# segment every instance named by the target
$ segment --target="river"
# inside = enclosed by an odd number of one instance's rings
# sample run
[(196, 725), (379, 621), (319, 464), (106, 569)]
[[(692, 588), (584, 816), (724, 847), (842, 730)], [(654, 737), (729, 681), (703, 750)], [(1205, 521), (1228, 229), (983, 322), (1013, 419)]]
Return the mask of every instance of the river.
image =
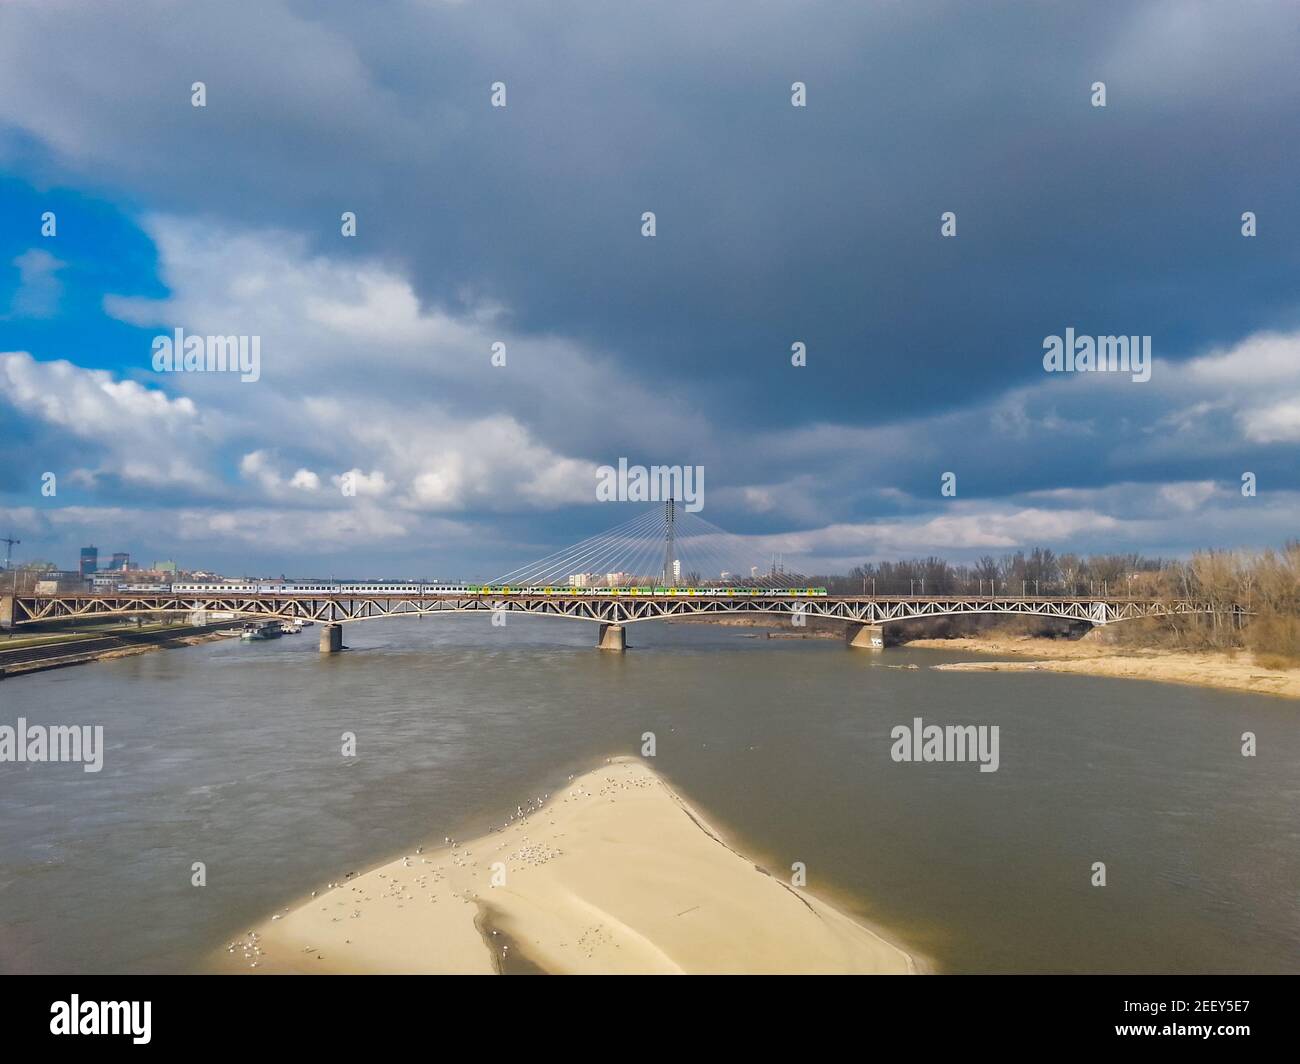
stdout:
[[(628, 654), (596, 652), (594, 623), (512, 617), (498, 629), (483, 615), (345, 625), (346, 654), (320, 656), (316, 629), (254, 645), (229, 640), (0, 681), (0, 723), (103, 725), (104, 769), (88, 774), (77, 764), (0, 764), (0, 970), (54, 972), (199, 972), (213, 948), (313, 889), (446, 834), (465, 838), (611, 754), (640, 752), (643, 733), (655, 733), (654, 767), (754, 859), (781, 876), (802, 861), (810, 887), (885, 932), (938, 972), (1276, 972), (1300, 970), (1300, 702), (1190, 687), (1055, 674), (947, 672), (928, 668), (961, 655), (920, 649), (850, 650), (838, 641), (771, 641), (748, 629), (646, 622), (628, 627)], [(999, 771), (982, 773), (974, 763), (895, 763), (890, 729), (918, 717), (926, 723), (999, 726)], [(1257, 735), (1258, 756), (1242, 757), (1242, 733)], [(1096, 861), (1106, 863), (1106, 886), (1090, 885)], [(193, 862), (204, 862), (206, 886), (191, 885)], [(346, 732), (356, 734), (356, 757), (340, 754)]]

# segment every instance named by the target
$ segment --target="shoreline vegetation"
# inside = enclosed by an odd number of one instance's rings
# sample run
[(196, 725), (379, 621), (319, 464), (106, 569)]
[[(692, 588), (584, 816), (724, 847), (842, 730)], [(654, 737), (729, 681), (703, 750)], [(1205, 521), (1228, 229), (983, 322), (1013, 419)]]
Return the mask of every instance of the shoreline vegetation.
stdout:
[[(1143, 598), (1162, 601), (1193, 600), (1211, 607), (1208, 613), (1175, 615), (1122, 622), (1107, 629), (1105, 638), (1128, 647), (1187, 653), (1250, 651), (1257, 666), (1283, 671), (1300, 668), (1300, 539), (1290, 540), (1279, 549), (1198, 551), (1184, 561), (1123, 554), (1081, 556), (1040, 547), (995, 558), (987, 555), (970, 564), (953, 564), (940, 557), (873, 563), (855, 568), (846, 576), (816, 577), (811, 582), (826, 586), (830, 594), (902, 594), (940, 595), (997, 594), (1012, 597), (1090, 596), (1105, 599)], [(1027, 621), (1022, 628), (988, 617), (938, 619), (904, 626), (904, 637), (973, 636), (993, 628), (1041, 635), (1079, 635), (1088, 629), (1086, 622)]]
[(915, 973), (918, 965), (910, 954), (807, 890), (795, 888), (732, 849), (718, 832), (639, 757), (617, 757), (569, 781), (562, 790), (519, 806), (505, 825), (471, 841), (450, 840), (435, 849), (420, 847), (362, 874), (349, 873), (227, 943), (212, 956), (212, 969), (245, 973), (411, 973), (480, 974), (538, 972), (557, 974), (632, 973)]

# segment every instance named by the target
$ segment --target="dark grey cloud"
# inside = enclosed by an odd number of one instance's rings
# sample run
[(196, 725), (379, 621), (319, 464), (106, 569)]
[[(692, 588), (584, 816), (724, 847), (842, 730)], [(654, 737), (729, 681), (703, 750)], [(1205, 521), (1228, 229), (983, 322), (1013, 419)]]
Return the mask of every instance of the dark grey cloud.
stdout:
[[(50, 146), (48, 166), (178, 211), (299, 229), (336, 254), (339, 210), (359, 210), (363, 234), (354, 251), (378, 252), (410, 270), (422, 299), (452, 305), (467, 291), (502, 300), (523, 331), (560, 331), (619, 357), (630, 374), (736, 398), (792, 423), (817, 412), (878, 417), (954, 404), (1033, 374), (1038, 339), (1071, 323), (1155, 335), (1170, 358), (1296, 319), (1292, 276), (1300, 227), (1291, 208), (1299, 107), (1292, 44), (1299, 19), (1293, 4), (879, 5), (547, 4), (545, 8), (399, 3), (371, 7), (261, 4), (10, 10), (4, 58), (7, 120)], [(794, 338), (810, 343), (811, 371), (792, 379), (784, 356)], [(1251, 243), (1237, 234), (1241, 210), (1258, 211), (1263, 235)], [(637, 219), (646, 208), (658, 212), (659, 237), (641, 239)], [(938, 239), (940, 211), (958, 212), (959, 238)], [(189, 109), (188, 85), (205, 79), (210, 107)], [(809, 108), (789, 107), (791, 81), (809, 83)], [(487, 86), (506, 81), (510, 106), (491, 110)], [(1092, 81), (1107, 82), (1109, 107), (1088, 106)], [(35, 47), (48, 34), (60, 49)]]
[[(580, 469), (621, 456), (707, 463), (717, 499), (754, 532), (924, 515), (939, 472), (959, 465), (968, 497), (1011, 500), (1042, 492), (1229, 481), (1249, 467), (1279, 489), (1300, 489), (1288, 406), (1268, 408), (1243, 362), (1236, 378), (1190, 386), (1173, 369), (1262, 332), (1300, 330), (1295, 287), (1300, 228), (1294, 193), (1300, 112), (1294, 49), (1300, 18), (1294, 3), (884, 4), (714, 4), (673, 0), (652, 5), (431, 3), (7, 5), (0, 9), (0, 161), (31, 182), (60, 182), (226, 235), (282, 233), (294, 260), (381, 265), (408, 282), (425, 309), (473, 320), (495, 303), (523, 373), (505, 383), (461, 372), (424, 376), (417, 358), (388, 348), (383, 327), (363, 364), (307, 347), (294, 357), (299, 389), (317, 385), (311, 359), (329, 367), (334, 388), (378, 401), (428, 394), (457, 424), (505, 412), (529, 434), (530, 453)], [(1070, 325), (1089, 333), (1151, 334), (1166, 381), (1122, 389), (1044, 380), (1040, 341)], [(336, 464), (348, 457), (292, 445), (280, 455), (285, 466)], [(25, 418), (18, 429), (37, 451), (53, 449), (49, 427)], [(359, 212), (360, 237), (338, 236), (340, 211)], [(957, 212), (958, 238), (940, 239), (939, 214)], [(808, 368), (789, 367), (792, 341), (809, 344)], [(510, 106), (490, 108), (489, 85), (506, 81)], [(1257, 212), (1259, 237), (1240, 237), (1241, 211)], [(657, 212), (659, 236), (639, 236), (641, 211)], [(209, 107), (189, 107), (189, 85), (206, 82)], [(808, 83), (809, 107), (788, 105), (794, 80)], [(1108, 107), (1089, 106), (1090, 84), (1106, 82)], [(1266, 385), (1283, 398), (1297, 391), (1285, 378)]]

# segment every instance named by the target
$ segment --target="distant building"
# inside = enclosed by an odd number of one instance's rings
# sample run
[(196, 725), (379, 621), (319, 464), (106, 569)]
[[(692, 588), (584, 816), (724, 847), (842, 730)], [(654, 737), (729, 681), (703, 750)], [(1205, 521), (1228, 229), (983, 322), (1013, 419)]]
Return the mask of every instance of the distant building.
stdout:
[(173, 561), (159, 561), (154, 563), (153, 571), (163, 573), (176, 573), (178, 570), (177, 564)]
[(108, 569), (112, 571), (125, 571), (129, 568), (130, 562), (129, 553), (123, 552), (115, 552), (112, 556)]
[(98, 552), (97, 547), (93, 546), (83, 547), (80, 551), (80, 576), (87, 577), (98, 571)]
[(590, 586), (590, 574), (582, 573), (578, 574), (571, 574), (568, 579), (570, 587), (579, 588), (585, 588)]
[(85, 590), (87, 580), (80, 571), (47, 571), (36, 574), (38, 578), (34, 583), (33, 591), (37, 594), (54, 594), (77, 593)]

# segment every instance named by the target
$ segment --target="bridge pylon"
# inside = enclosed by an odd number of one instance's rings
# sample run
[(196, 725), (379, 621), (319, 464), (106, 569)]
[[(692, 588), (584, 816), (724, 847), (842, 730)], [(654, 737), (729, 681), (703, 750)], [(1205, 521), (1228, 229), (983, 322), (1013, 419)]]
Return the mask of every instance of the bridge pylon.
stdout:
[(342, 625), (337, 623), (325, 623), (321, 629), (319, 647), (321, 653), (332, 654), (340, 652), (343, 648), (342, 637)]
[(665, 503), (666, 533), (665, 558), (662, 581), (664, 586), (673, 586), (677, 584), (675, 549), (675, 498), (670, 498)]
[(856, 624), (850, 623), (846, 628), (846, 642), (850, 648), (864, 648), (876, 650), (883, 649), (884, 645), (884, 625)]
[(626, 632), (623, 625), (612, 623), (600, 623), (597, 645), (597, 649), (619, 652), (626, 651)]

